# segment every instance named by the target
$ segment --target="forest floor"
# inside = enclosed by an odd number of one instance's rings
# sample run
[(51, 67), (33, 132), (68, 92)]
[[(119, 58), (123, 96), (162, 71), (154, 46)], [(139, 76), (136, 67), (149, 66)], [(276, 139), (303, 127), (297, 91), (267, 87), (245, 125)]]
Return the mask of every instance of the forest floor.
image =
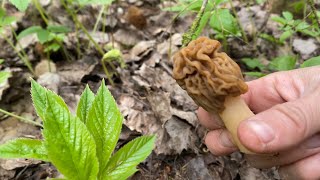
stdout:
[[(107, 67), (112, 74), (113, 86), (106, 81), (109, 89), (116, 100), (124, 118), (122, 131), (118, 145), (119, 147), (141, 134), (157, 134), (155, 150), (146, 160), (138, 166), (139, 170), (131, 179), (212, 179), (220, 180), (237, 179), (253, 179), (264, 180), (280, 179), (276, 168), (262, 170), (251, 167), (245, 160), (243, 154), (237, 152), (227, 156), (218, 157), (211, 154), (202, 142), (207, 130), (199, 125), (196, 114), (197, 106), (184, 90), (183, 91), (172, 77), (172, 56), (182, 45), (182, 35), (192, 23), (196, 13), (185, 13), (176, 18), (177, 13), (163, 10), (163, 9), (177, 4), (169, 1), (147, 0), (130, 0), (114, 2), (108, 9), (105, 16), (98, 25), (96, 31), (92, 31), (102, 6), (87, 6), (79, 10), (78, 19), (89, 31), (97, 43), (107, 51), (111, 46), (120, 49), (126, 66), (121, 68), (119, 62), (114, 62), (115, 69)], [(77, 103), (87, 83), (95, 93), (100, 84), (101, 80), (107, 78), (101, 65), (101, 56), (83, 32), (72, 31), (64, 35), (63, 46), (67, 54), (61, 50), (51, 53), (49, 59), (43, 52), (43, 48), (34, 35), (24, 37), (18, 41), (26, 52), (36, 73), (32, 74), (6, 41), (0, 37), (0, 59), (4, 59), (4, 63), (0, 65), (0, 70), (5, 70), (11, 72), (11, 76), (5, 84), (0, 84), (0, 107), (17, 115), (39, 122), (42, 120), (35, 113), (30, 95), (30, 76), (42, 85), (58, 93), (66, 102), (74, 113)], [(240, 23), (247, 34), (249, 43), (245, 43), (240, 37), (228, 37), (223, 48), (240, 66), (243, 72), (260, 71), (256, 66), (252, 71), (241, 59), (245, 58), (258, 58), (260, 63), (266, 66), (272, 58), (288, 54), (298, 57), (293, 66), (297, 67), (307, 59), (320, 55), (320, 48), (319, 39), (301, 34), (296, 32), (287, 42), (280, 45), (262, 38), (252, 35), (256, 31), (263, 32), (273, 37), (280, 37), (279, 25), (270, 18), (273, 14), (267, 4), (246, 4), (232, 1)], [(52, 164), (41, 161), (26, 159), (16, 159), (4, 160), (0, 159), (0, 179), (43, 179), (60, 176)], [(17, 137), (42, 138), (40, 128), (23, 122), (15, 118), (0, 113), (0, 144)], [(17, 22), (12, 26), (17, 34), (28, 27), (36, 25), (44, 26), (44, 22), (35, 7), (31, 6), (24, 12), (19, 12), (13, 5), (5, 4), (8, 14), (17, 18)], [(73, 21), (57, 0), (49, 1), (39, 0), (51, 22), (75, 29)], [(207, 26), (201, 35), (213, 37), (214, 31)], [(129, 14), (128, 9), (132, 6), (139, 7)], [(6, 36), (11, 38), (11, 31), (6, 31)], [(246, 81), (255, 79), (246, 75)], [(143, 16), (134, 17), (135, 13)], [(51, 60), (49, 68), (47, 59)]]

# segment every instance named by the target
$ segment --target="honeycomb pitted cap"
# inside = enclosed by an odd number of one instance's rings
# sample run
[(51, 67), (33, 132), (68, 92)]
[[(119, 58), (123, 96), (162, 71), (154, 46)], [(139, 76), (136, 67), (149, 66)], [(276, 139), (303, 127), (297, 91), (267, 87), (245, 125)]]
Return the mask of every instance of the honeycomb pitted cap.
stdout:
[(175, 54), (173, 58), (173, 76), (179, 85), (188, 92), (188, 93), (199, 106), (210, 112), (220, 112), (224, 110), (224, 101), (227, 96), (238, 96), (248, 91), (248, 86), (244, 81), (239, 67), (225, 52), (218, 52), (221, 46), (221, 42), (204, 37), (199, 37), (199, 38), (190, 42), (187, 47), (185, 47)]

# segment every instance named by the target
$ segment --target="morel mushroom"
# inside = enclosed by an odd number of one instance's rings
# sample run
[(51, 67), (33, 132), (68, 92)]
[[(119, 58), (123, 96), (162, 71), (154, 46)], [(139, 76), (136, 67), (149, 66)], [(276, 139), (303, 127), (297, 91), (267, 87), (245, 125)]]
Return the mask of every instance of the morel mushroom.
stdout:
[(248, 86), (244, 81), (239, 67), (225, 52), (218, 52), (221, 46), (219, 41), (209, 39), (205, 37), (201, 37), (190, 42), (188, 46), (181, 49), (173, 58), (174, 63), (173, 76), (181, 87), (186, 90), (195, 102), (209, 112), (219, 114), (226, 127), (230, 132), (234, 140), (241, 152), (250, 153), (240, 142), (237, 136), (237, 128), (240, 122), (254, 115), (240, 96), (240, 95), (248, 91)]

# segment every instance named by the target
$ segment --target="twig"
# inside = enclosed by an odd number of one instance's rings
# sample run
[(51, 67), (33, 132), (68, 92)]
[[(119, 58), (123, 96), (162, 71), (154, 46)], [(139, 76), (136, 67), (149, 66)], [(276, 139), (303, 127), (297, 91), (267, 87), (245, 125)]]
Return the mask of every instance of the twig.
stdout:
[(187, 32), (183, 34), (182, 39), (183, 37), (182, 41), (182, 45), (183, 47), (188, 45), (188, 44), (192, 39), (195, 32), (196, 32), (199, 25), (202, 17), (204, 13), (204, 11), (208, 2), (208, 0), (203, 0), (203, 2), (200, 10), (197, 15), (195, 20), (193, 22), (190, 28)]
[(41, 124), (26, 118), (19, 116), (4, 110), (0, 108), (0, 112), (7, 115), (11, 116), (20, 120), (23, 122), (31, 124), (36, 126), (43, 127)]
[(319, 27), (320, 27), (320, 20), (318, 16), (317, 15), (317, 11), (315, 7), (314, 2), (313, 0), (308, 0), (308, 3), (311, 8), (311, 10), (314, 15)]
[(246, 44), (248, 44), (248, 39), (242, 26), (241, 25), (239, 18), (239, 16), (238, 16), (236, 11), (231, 0), (229, 0), (229, 1), (231, 8), (232, 11), (235, 16), (237, 22), (239, 26), (242, 36), (242, 37)]

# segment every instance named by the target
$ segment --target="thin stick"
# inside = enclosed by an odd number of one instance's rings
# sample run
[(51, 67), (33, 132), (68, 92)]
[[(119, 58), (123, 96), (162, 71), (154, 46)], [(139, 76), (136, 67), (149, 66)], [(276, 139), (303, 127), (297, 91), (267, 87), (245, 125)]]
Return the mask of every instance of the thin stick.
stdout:
[(43, 127), (41, 124), (26, 118), (19, 116), (4, 110), (0, 108), (0, 112), (9, 116), (11, 116), (20, 120), (23, 122), (37, 126), (42, 127)]

